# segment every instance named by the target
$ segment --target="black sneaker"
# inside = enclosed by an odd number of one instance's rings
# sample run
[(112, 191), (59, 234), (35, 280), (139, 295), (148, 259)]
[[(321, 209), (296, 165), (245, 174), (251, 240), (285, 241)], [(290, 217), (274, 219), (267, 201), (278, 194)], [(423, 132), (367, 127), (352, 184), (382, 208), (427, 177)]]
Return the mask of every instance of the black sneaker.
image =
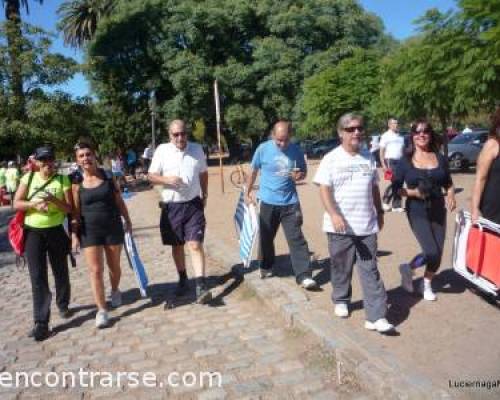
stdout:
[(59, 309), (58, 314), (59, 312), (59, 316), (63, 319), (67, 319), (71, 317), (73, 313), (68, 309), (70, 308), (66, 308), (64, 309)]
[(175, 296), (178, 297), (184, 296), (187, 292), (188, 292), (189, 288), (187, 280), (180, 280), (177, 284), (175, 291)]
[(209, 303), (212, 299), (212, 293), (203, 285), (197, 285), (196, 288), (196, 303), (201, 304), (205, 304)]
[(46, 339), (50, 336), (50, 332), (47, 324), (43, 323), (36, 323), (33, 329), (32, 333), (35, 340), (36, 341), (42, 341)]

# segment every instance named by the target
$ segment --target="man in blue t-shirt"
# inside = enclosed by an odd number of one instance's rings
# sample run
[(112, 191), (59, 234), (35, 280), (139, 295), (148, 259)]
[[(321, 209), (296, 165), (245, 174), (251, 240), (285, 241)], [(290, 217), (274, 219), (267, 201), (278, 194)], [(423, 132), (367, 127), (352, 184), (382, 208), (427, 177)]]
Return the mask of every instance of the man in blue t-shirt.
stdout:
[(271, 139), (259, 145), (252, 160), (251, 171), (247, 186), (246, 202), (255, 202), (252, 189), (260, 169), (260, 185), (258, 195), (260, 202), (260, 237), (262, 254), (261, 273), (261, 279), (271, 276), (275, 256), (274, 239), (280, 224), (282, 225), (290, 250), (290, 256), (297, 283), (309, 290), (317, 288), (317, 284), (312, 278), (308, 245), (302, 232), (302, 213), (296, 189), (296, 182), (305, 179), (307, 171), (304, 155), (298, 146), (290, 142), (292, 131), (291, 123), (286, 121), (279, 121), (273, 127)]

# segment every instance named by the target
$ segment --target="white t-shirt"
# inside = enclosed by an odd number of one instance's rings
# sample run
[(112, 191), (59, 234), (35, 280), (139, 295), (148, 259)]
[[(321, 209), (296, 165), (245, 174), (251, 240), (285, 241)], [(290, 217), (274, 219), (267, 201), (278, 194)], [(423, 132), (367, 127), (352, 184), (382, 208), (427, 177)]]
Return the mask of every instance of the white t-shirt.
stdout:
[[(316, 184), (331, 187), (332, 195), (338, 211), (343, 217), (347, 225), (345, 234), (360, 236), (375, 234), (379, 230), (372, 192), (373, 186), (378, 184), (378, 176), (375, 161), (368, 151), (364, 151), (354, 155), (349, 154), (342, 146), (338, 147), (326, 154), (320, 164), (313, 180)], [(336, 234), (329, 215), (325, 211), (323, 219), (323, 231)]]
[(403, 153), (404, 145), (404, 137), (390, 130), (387, 130), (381, 137), (379, 145), (380, 148), (384, 148), (385, 151), (384, 154), (385, 159), (394, 159), (398, 160), (402, 157)]
[(161, 144), (154, 153), (151, 164), (149, 169), (149, 173), (155, 173), (164, 176), (176, 176), (182, 178), (183, 184), (178, 188), (173, 188), (165, 186), (162, 191), (162, 200), (165, 202), (187, 202), (201, 195), (201, 188), (199, 174), (207, 171), (206, 159), (201, 145), (189, 142), (184, 150), (180, 150), (172, 143)]

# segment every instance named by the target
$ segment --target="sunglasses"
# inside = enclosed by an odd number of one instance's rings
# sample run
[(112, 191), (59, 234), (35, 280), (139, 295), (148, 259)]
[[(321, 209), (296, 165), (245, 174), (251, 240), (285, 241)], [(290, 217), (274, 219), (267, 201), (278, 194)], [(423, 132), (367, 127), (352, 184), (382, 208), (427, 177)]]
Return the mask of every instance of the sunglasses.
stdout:
[(427, 134), (431, 134), (432, 130), (429, 128), (423, 128), (425, 129), (416, 130), (412, 133), (415, 135), (424, 134), (429, 135)]
[(357, 129), (359, 132), (363, 132), (364, 131), (364, 127), (362, 126), (355, 126), (351, 127), (347, 127), (343, 128), (344, 131), (350, 133), (354, 133)]
[(183, 136), (186, 136), (187, 134), (187, 133), (183, 131), (184, 132), (180, 132), (172, 133), (171, 135), (176, 138)]

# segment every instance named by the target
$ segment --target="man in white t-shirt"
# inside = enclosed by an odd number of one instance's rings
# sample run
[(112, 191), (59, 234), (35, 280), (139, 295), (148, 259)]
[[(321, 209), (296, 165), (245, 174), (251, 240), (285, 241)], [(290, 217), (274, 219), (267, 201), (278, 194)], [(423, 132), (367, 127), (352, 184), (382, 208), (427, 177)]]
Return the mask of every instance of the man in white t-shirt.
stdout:
[(198, 303), (207, 303), (213, 298), (205, 283), (205, 258), (203, 244), (206, 223), (204, 212), (207, 198), (208, 178), (206, 159), (201, 145), (188, 141), (186, 125), (183, 120), (175, 120), (170, 123), (168, 130), (171, 142), (162, 144), (157, 148), (153, 156), (148, 175), (151, 183), (163, 185), (161, 208), (160, 230), (163, 244), (172, 246), (172, 253), (179, 276), (179, 281), (175, 295), (180, 296), (186, 293), (188, 289), (184, 250), (185, 243), (189, 248), (196, 281), (196, 295)]
[[(381, 136), (379, 145), (380, 149), (380, 161), (384, 174), (389, 170), (394, 171), (403, 155), (404, 147), (404, 138), (399, 134), (398, 123), (397, 119), (391, 117), (388, 121), (388, 130)], [(383, 199), (383, 206), (384, 210), (389, 211), (391, 210), (390, 200), (392, 197), (392, 210), (395, 211), (400, 212), (404, 211), (402, 207), (401, 197), (397, 193), (393, 193), (392, 189), (392, 185), (389, 185), (384, 194)]]
[(337, 128), (342, 144), (327, 154), (322, 160), (313, 181), (320, 187), (320, 196), (326, 211), (323, 220), (323, 229), (327, 234), (331, 265), (331, 281), (333, 289), (332, 299), (335, 305), (335, 314), (339, 317), (348, 317), (351, 297), (351, 283), (353, 267), (357, 263), (364, 296), (364, 304), (366, 315), (365, 328), (387, 333), (395, 328), (385, 318), (387, 310), (387, 298), (385, 289), (378, 270), (377, 261), (377, 234), (383, 225), (383, 212), (378, 184), (378, 177), (375, 162), (368, 151), (361, 151), (362, 136), (364, 132), (362, 116), (350, 113), (342, 116), (338, 121)]

